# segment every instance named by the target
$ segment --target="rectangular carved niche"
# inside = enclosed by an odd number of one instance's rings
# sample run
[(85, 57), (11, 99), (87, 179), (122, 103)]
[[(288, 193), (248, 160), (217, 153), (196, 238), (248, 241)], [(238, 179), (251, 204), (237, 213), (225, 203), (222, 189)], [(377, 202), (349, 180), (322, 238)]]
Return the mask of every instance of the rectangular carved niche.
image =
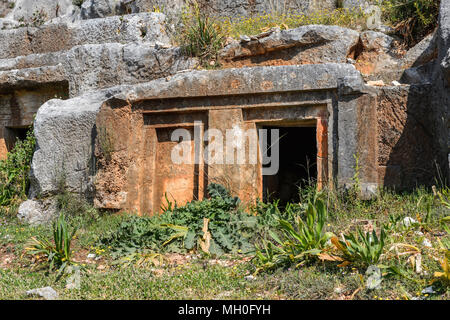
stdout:
[(148, 199), (152, 202), (150, 207), (154, 213), (160, 212), (161, 207), (167, 205), (167, 200), (178, 205), (182, 205), (194, 199), (203, 200), (205, 189), (204, 183), (205, 177), (205, 171), (202, 159), (199, 155), (203, 152), (203, 142), (201, 138), (203, 134), (206, 118), (204, 113), (188, 113), (184, 114), (174, 113), (153, 114), (144, 116), (144, 122), (148, 129), (146, 131), (147, 136), (146, 139), (155, 141), (154, 153), (153, 158), (145, 160), (153, 163), (151, 172), (148, 173), (152, 175), (152, 185), (150, 189), (152, 196)]

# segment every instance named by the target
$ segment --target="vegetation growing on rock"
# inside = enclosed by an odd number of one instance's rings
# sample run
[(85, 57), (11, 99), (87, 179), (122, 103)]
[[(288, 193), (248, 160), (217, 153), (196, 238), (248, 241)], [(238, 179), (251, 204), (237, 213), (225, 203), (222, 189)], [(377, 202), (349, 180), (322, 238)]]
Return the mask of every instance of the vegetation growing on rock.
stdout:
[(6, 160), (0, 160), (0, 206), (2, 213), (8, 212), (12, 214), (16, 213), (17, 206), (26, 198), (29, 186), (29, 172), (32, 158), (35, 146), (35, 138), (32, 130), (29, 130), (25, 140), (17, 142), (12, 150), (8, 154)]

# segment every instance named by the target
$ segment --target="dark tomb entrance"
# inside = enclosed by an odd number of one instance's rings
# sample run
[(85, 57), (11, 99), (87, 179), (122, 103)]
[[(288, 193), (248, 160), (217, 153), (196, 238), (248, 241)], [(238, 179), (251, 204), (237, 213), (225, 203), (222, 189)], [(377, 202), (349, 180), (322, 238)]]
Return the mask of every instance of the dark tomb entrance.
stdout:
[(279, 138), (278, 142), (268, 142), (268, 155), (271, 156), (271, 151), (270, 144), (279, 143), (279, 171), (274, 175), (269, 175), (263, 176), (263, 197), (264, 201), (271, 201), (279, 199), (280, 206), (284, 206), (288, 202), (300, 202), (299, 189), (309, 184), (317, 182), (317, 167), (316, 163), (317, 159), (316, 126), (298, 127), (265, 126), (264, 129), (279, 129)]

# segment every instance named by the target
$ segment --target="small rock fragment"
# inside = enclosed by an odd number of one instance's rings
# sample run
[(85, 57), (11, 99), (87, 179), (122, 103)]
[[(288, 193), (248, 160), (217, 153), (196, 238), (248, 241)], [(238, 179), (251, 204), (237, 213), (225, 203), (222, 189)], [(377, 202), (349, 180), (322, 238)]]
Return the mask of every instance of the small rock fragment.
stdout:
[(434, 294), (435, 292), (433, 288), (433, 286), (428, 286), (430, 287), (425, 287), (427, 288), (423, 289), (421, 293), (424, 294)]
[(423, 255), (420, 254), (416, 255), (415, 259), (416, 271), (417, 274), (421, 274), (423, 270), (422, 269), (422, 256)]
[(370, 266), (369, 266), (365, 274), (367, 278), (366, 281), (366, 287), (368, 290), (372, 290), (378, 288), (380, 285), (382, 281), (382, 274), (380, 268), (376, 266), (372, 265)]
[(57, 300), (59, 296), (58, 295), (58, 294), (53, 288), (48, 286), (48, 287), (39, 288), (30, 290), (25, 293), (29, 296), (38, 296), (43, 298), (46, 300)]
[(81, 275), (80, 268), (78, 267), (74, 267), (70, 266), (66, 272), (72, 275), (66, 280), (66, 289), (70, 289), (68, 290), (75, 289), (80, 289), (81, 283)]
[(422, 244), (423, 246), (431, 248), (432, 246), (431, 242), (426, 238), (424, 238), (422, 242)]
[(402, 221), (403, 226), (408, 227), (410, 227), (412, 225), (417, 223), (418, 222), (414, 219), (410, 217), (405, 217)]
[(385, 84), (383, 80), (378, 80), (374, 81), (369, 81), (368, 80), (367, 85), (372, 86), (385, 86)]
[(251, 40), (251, 38), (250, 37), (245, 35), (241, 35), (240, 38), (241, 41), (244, 42), (250, 42)]

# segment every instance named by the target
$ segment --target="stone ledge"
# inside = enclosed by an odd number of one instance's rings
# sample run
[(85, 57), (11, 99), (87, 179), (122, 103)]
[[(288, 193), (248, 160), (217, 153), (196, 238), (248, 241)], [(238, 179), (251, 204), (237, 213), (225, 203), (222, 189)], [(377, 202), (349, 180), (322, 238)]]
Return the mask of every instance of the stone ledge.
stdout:
[(166, 17), (160, 13), (140, 13), (118, 17), (118, 16), (80, 21), (73, 24), (54, 24), (44, 25), (38, 28), (32, 27), (26, 27), (15, 29), (0, 31), (0, 43), (2, 43), (0, 50), (0, 59), (10, 58), (37, 53), (64, 51), (78, 45), (88, 44), (142, 42), (161, 43), (165, 45), (170, 45), (170, 40), (165, 31), (164, 23)]
[(63, 69), (61, 65), (55, 66), (50, 66), (35, 68), (19, 69), (21, 70), (1, 71), (0, 74), (0, 91), (8, 90), (16, 88), (20, 88), (20, 89), (38, 86), (44, 84), (56, 83), (61, 82), (65, 82), (66, 78)]
[[(144, 82), (174, 74), (179, 71), (194, 68), (197, 64), (197, 59), (183, 56), (180, 49), (176, 47), (161, 48), (150, 42), (144, 43), (133, 43), (123, 44), (117, 43), (91, 44), (76, 46), (66, 51), (51, 53), (35, 54), (8, 59), (0, 59), (0, 89), (11, 88), (16, 86), (22, 74), (33, 71), (33, 82), (40, 83), (65, 81), (69, 82), (70, 96), (75, 96), (88, 91), (124, 84), (130, 84)], [(55, 71), (55, 76), (50, 74)], [(55, 81), (50, 80), (55, 77)]]
[(173, 76), (144, 83), (131, 87), (128, 92), (119, 94), (115, 98), (131, 101), (136, 101), (142, 99), (155, 99), (188, 97), (232, 95), (297, 91), (330, 90), (337, 89), (341, 79), (352, 77), (352, 87), (359, 81), (363, 83), (360, 73), (355, 69), (353, 65), (347, 64), (327, 63), (329, 64), (319, 64), (295, 66), (271, 66), (247, 68), (237, 68), (212, 71), (195, 71), (187, 73), (179, 73)]

